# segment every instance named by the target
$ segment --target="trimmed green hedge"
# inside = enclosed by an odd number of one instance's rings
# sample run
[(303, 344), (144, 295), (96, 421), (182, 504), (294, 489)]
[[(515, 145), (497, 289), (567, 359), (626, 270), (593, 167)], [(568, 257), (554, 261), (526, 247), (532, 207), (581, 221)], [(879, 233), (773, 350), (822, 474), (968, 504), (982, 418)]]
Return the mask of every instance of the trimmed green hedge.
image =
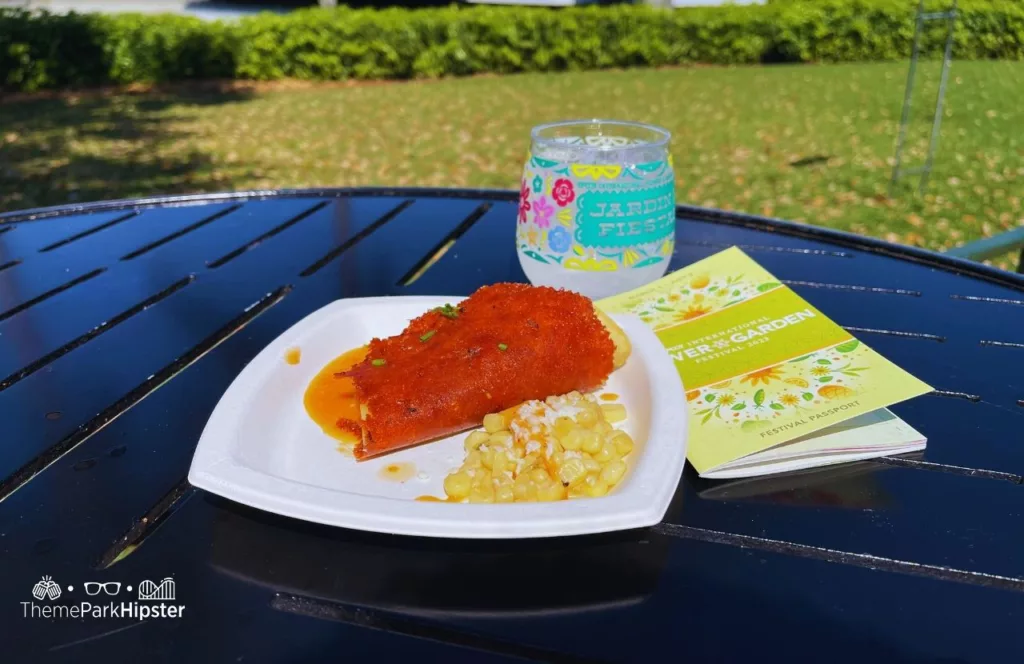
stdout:
[[(533, 71), (555, 71), (697, 63), (724, 64), (788, 62), (892, 60), (909, 56), (915, 3), (910, 0), (791, 0), (767, 5), (709, 7), (669, 10), (633, 5), (556, 9), (484, 6), (425, 9), (300, 10), (286, 15), (263, 14), (232, 22), (206, 22), (192, 17), (140, 15), (30, 14), (22, 10), (0, 9), (0, 89), (28, 91), (59, 87), (198, 79), (387, 79)], [(1024, 4), (1011, 0), (961, 0), (954, 55), (959, 59), (1024, 59)], [(943, 24), (934, 21), (928, 28), (923, 53), (939, 54), (944, 38)], [(929, 2), (933, 9), (945, 9), (947, 2)]]

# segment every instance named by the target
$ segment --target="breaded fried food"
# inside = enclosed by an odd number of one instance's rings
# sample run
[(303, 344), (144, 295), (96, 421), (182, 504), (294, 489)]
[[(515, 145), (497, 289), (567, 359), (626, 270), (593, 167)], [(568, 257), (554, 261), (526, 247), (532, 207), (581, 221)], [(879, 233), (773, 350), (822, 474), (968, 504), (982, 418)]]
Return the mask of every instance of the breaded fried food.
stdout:
[(586, 392), (602, 386), (614, 369), (625, 363), (631, 349), (624, 331), (584, 296), (568, 291), (509, 282), (481, 288), (456, 306), (446, 305), (415, 318), (399, 335), (371, 341), (366, 358), (344, 374), (355, 382), (362, 420), (354, 424), (362, 430), (362, 439), (353, 452), (360, 461), (478, 426), (483, 416), (535, 399), (577, 391)]

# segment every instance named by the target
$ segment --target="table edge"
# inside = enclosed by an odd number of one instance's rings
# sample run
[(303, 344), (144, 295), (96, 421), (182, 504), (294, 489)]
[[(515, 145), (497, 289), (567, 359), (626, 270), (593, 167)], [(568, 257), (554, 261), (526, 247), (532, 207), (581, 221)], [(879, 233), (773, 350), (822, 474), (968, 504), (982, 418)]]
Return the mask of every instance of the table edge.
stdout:
[[(70, 215), (164, 206), (184, 206), (195, 204), (306, 197), (345, 198), (364, 196), (381, 196), (435, 198), (459, 198), (511, 202), (518, 200), (520, 193), (514, 190), (493, 189), (405, 187), (365, 186), (361, 187), (331, 187), (257, 190), (160, 196), (79, 203), (0, 213), (0, 226), (18, 222), (43, 220)], [(783, 234), (888, 256), (978, 278), (1024, 292), (1024, 276), (951, 255), (911, 246), (895, 244), (879, 239), (838, 230), (769, 217), (713, 208), (682, 204), (676, 206), (677, 216)]]

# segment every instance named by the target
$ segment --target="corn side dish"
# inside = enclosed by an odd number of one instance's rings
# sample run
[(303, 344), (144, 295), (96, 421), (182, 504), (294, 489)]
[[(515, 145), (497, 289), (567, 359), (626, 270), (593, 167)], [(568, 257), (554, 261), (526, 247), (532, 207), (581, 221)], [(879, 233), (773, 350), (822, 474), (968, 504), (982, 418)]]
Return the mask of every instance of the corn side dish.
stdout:
[(626, 420), (625, 406), (615, 403), (600, 404), (591, 396), (572, 391), (566, 395), (550, 397), (544, 401), (528, 401), (520, 406), (484, 417), (484, 430), (471, 432), (465, 440), (466, 457), (461, 467), (445, 477), (444, 488), (449, 500), (473, 503), (499, 503), (545, 501), (604, 496), (623, 479), (627, 469), (624, 459), (633, 449), (633, 440), (626, 432), (615, 429), (613, 425)]

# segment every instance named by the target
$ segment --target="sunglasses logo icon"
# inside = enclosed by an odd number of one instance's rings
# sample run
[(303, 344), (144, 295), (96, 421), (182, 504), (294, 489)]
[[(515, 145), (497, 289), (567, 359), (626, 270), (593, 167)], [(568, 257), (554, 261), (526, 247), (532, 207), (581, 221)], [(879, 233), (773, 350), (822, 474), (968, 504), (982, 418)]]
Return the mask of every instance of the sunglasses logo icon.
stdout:
[(121, 586), (121, 582), (93, 582), (84, 582), (84, 589), (87, 595), (92, 596), (98, 595), (101, 591), (110, 596), (115, 596), (120, 592)]

